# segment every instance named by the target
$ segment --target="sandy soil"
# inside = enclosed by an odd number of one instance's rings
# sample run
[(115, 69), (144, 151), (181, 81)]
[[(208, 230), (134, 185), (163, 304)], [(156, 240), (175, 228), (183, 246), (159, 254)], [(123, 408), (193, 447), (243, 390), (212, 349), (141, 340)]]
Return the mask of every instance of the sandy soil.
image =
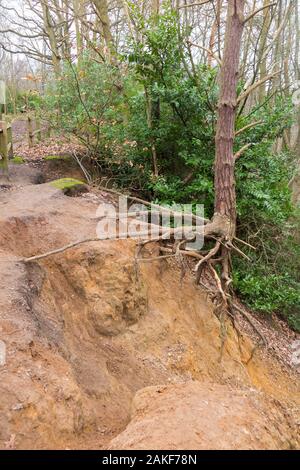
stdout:
[[(204, 291), (195, 288), (188, 276), (181, 282), (179, 269), (170, 261), (144, 263), (137, 268), (134, 258), (135, 244), (131, 241), (100, 241), (86, 244), (36, 262), (24, 263), (23, 259), (87, 237), (95, 236), (96, 227), (93, 218), (100, 203), (112, 200), (110, 195), (103, 193), (90, 193), (74, 198), (67, 197), (48, 183), (35, 184), (37, 168), (19, 165), (12, 175), (11, 186), (0, 189), (0, 339), (6, 347), (6, 361), (0, 368), (0, 448), (13, 449), (86, 448), (183, 448), (299, 448), (299, 376), (296, 371), (276, 359), (271, 351), (258, 351), (252, 361), (248, 362), (253, 345), (250, 337), (245, 333), (239, 341), (229, 321), (226, 325), (227, 332), (224, 352), (220, 355), (222, 340), (220, 324)], [(179, 432), (169, 434), (170, 426)]]

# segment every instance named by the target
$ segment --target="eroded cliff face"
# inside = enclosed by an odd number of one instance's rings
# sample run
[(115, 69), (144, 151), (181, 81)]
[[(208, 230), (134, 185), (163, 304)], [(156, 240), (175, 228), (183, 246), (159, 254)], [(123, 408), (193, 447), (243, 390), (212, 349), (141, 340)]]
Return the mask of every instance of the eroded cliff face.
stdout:
[[(134, 439), (139, 425), (145, 428), (142, 446), (146, 448), (161, 441), (161, 446), (212, 448), (213, 439), (219, 439), (222, 430), (233, 435), (223, 445), (232, 448), (261, 448), (250, 435), (255, 429), (255, 420), (259, 422), (263, 445), (272, 448), (298, 447), (299, 443), (295, 426), (299, 402), (299, 383), (294, 373), (284, 368), (271, 356), (259, 353), (248, 363), (253, 345), (245, 334), (239, 341), (231, 323), (227, 321), (225, 344), (221, 355), (224, 332), (204, 291), (196, 289), (188, 274), (182, 282), (176, 264), (168, 261), (142, 263), (137, 266), (134, 259), (135, 245), (132, 241), (101, 241), (86, 244), (30, 264), (24, 264), (20, 258), (51, 250), (76, 240), (95, 235), (95, 225), (91, 219), (101, 198), (69, 198), (46, 184), (37, 186), (27, 185), (1, 194), (0, 227), (1, 272), (0, 311), (0, 338), (6, 345), (6, 364), (0, 367), (0, 448), (91, 448), (139, 446)], [(195, 429), (196, 437), (185, 432), (185, 439), (162, 441), (167, 417), (173, 425), (184, 413), (187, 417), (181, 431), (194, 428), (194, 419), (189, 421), (188, 416), (195, 416), (201, 421)], [(150, 416), (157, 433), (151, 441), (151, 427), (147, 429), (140, 418), (141, 398), (147, 396), (147, 406), (142, 405), (143, 416)], [(207, 428), (211, 411), (216, 406), (215, 425)], [(157, 395), (164, 398), (155, 411)], [(120, 438), (116, 438), (134, 418), (132, 422)], [(198, 397), (202, 404), (195, 414)], [(226, 413), (227, 405), (231, 403), (230, 414)], [(164, 419), (158, 420), (160, 409)], [(209, 406), (204, 403), (206, 394)]]
[(108, 449), (137, 449), (142, 450), (153, 449), (184, 450), (188, 449), (211, 450), (269, 449), (292, 448), (297, 447), (297, 427), (287, 414), (284, 418), (276, 402), (254, 388), (237, 388), (209, 382), (190, 381), (185, 383), (170, 386), (148, 387), (138, 392), (133, 400), (132, 419), (125, 431), (112, 440)]

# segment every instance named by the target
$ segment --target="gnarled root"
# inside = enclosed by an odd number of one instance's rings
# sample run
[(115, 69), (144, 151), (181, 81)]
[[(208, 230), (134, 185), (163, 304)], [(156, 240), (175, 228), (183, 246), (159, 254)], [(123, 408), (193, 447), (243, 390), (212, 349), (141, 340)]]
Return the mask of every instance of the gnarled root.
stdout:
[[(235, 240), (248, 246), (251, 246), (241, 240), (235, 238), (235, 227), (232, 227), (229, 219), (218, 214), (215, 214), (212, 221), (203, 226), (204, 242), (215, 240), (213, 247), (208, 250), (193, 250), (186, 248), (187, 241), (190, 241), (195, 233), (191, 231), (187, 237), (179, 242), (174, 239), (175, 229), (168, 235), (162, 232), (156, 239), (139, 242), (139, 257), (141, 254), (142, 250), (148, 243), (157, 242), (160, 244), (160, 248), (161, 256), (151, 258), (146, 260), (152, 260), (164, 259), (169, 256), (174, 256), (182, 263), (183, 258), (193, 258), (197, 261), (193, 270), (196, 276), (196, 285), (201, 284), (209, 293), (215, 307), (215, 312), (220, 321), (222, 342), (221, 351), (221, 358), (226, 339), (225, 317), (229, 317), (235, 330), (236, 329), (239, 340), (242, 335), (236, 323), (236, 312), (238, 312), (246, 319), (260, 339), (260, 343), (253, 348), (249, 361), (252, 359), (257, 348), (261, 345), (267, 345), (264, 337), (247, 313), (233, 301), (232, 279), (231, 276), (232, 268), (231, 255), (233, 251), (251, 261), (233, 242)], [(208, 280), (202, 278), (205, 272), (205, 278), (209, 277), (209, 283), (204, 281)]]

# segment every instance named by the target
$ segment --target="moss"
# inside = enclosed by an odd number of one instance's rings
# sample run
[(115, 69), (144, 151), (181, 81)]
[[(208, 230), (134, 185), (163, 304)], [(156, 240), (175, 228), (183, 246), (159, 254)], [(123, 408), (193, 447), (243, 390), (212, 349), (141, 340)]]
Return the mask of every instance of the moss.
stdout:
[(71, 157), (68, 156), (54, 155), (51, 155), (44, 157), (44, 160), (48, 161), (67, 160)]
[(60, 189), (64, 191), (74, 189), (80, 188), (80, 187), (84, 188), (86, 187), (85, 183), (79, 180), (71, 178), (60, 178), (62, 179), (55, 180), (50, 183), (51, 185), (57, 189)]
[(2, 158), (0, 158), (0, 168), (3, 173), (3, 171), (6, 172), (8, 171), (8, 164), (7, 160), (6, 160)]
[(16, 164), (21, 164), (25, 163), (25, 162), (22, 157), (18, 156), (14, 156), (14, 157), (11, 161), (11, 163)]

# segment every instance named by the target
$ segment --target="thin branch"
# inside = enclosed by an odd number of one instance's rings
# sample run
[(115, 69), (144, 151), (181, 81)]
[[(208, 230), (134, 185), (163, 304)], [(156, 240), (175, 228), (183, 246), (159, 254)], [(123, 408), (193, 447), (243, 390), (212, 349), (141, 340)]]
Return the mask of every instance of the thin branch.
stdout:
[(273, 2), (273, 3), (268, 4), (261, 7), (257, 9), (253, 12), (247, 17), (245, 18), (244, 23), (244, 24), (246, 23), (253, 18), (256, 14), (265, 9), (277, 5), (277, 2)]
[(235, 240), (245, 245), (246, 246), (250, 247), (251, 249), (256, 250), (257, 248), (245, 241), (236, 237), (234, 237), (234, 241)]
[(238, 136), (245, 131), (249, 129), (251, 129), (251, 128), (264, 123), (263, 119), (262, 121), (261, 119), (260, 121), (258, 121), (251, 123), (236, 131), (235, 136), (236, 137)]
[[(128, 199), (133, 201), (138, 202), (144, 205), (149, 206), (154, 209), (158, 209), (160, 211), (169, 213), (169, 214), (174, 216), (182, 214), (177, 211), (175, 211), (166, 207), (161, 206), (157, 204), (154, 204), (150, 202), (134, 196), (127, 195), (116, 190), (109, 188), (98, 186), (97, 185), (97, 189), (120, 196), (128, 198)], [(210, 222), (210, 220), (193, 214), (192, 217), (193, 221), (201, 223), (201, 222), (205, 224)]]
[[(257, 328), (249, 314), (243, 309), (238, 306), (237, 304), (233, 303), (232, 304), (233, 308), (237, 310), (248, 322), (252, 327), (257, 334), (261, 339), (263, 344), (266, 346), (268, 346), (267, 340), (266, 339), (262, 332)], [(251, 356), (253, 357), (253, 352)]]
[(5, 34), (9, 33), (14, 34), (20, 37), (30, 39), (34, 39), (43, 37), (47, 36), (43, 33), (38, 33), (34, 34), (22, 33), (18, 31), (15, 31), (11, 29), (7, 29), (3, 30), (0, 30), (0, 34)]
[(284, 17), (276, 32), (273, 35), (272, 40), (266, 49), (261, 59), (262, 61), (268, 55), (273, 46), (273, 45), (277, 40), (286, 23), (287, 19), (288, 21), (289, 16), (294, 4), (295, 3), (291, 1), (288, 6), (285, 13)]
[(247, 260), (247, 261), (252, 262), (251, 258), (250, 258), (242, 251), (237, 247), (231, 243), (228, 243), (227, 245), (234, 250), (241, 256)]
[(273, 78), (277, 75), (281, 73), (281, 71), (279, 70), (268, 75), (261, 79), (262, 80), (257, 81), (247, 89), (244, 93), (240, 94), (237, 100), (237, 104), (238, 104), (242, 101), (252, 92), (258, 87), (267, 81), (272, 79)]
[(197, 6), (201, 6), (205, 4), (210, 3), (213, 1), (211, 0), (204, 0), (204, 1), (196, 3), (189, 4), (178, 6), (178, 10), (179, 9), (189, 8)]
[(239, 151), (234, 154), (234, 160), (238, 160), (241, 156), (247, 149), (253, 145), (255, 144), (252, 143), (248, 143), (244, 145)]
[(61, 253), (72, 248), (82, 244), (99, 241), (102, 239), (98, 238), (89, 238), (91, 239), (86, 239), (69, 244), (62, 247), (58, 249), (50, 251), (46, 253), (28, 258), (25, 258), (21, 260), (26, 263), (43, 259), (56, 254)]
[(198, 44), (196, 44), (190, 41), (187, 42), (192, 46), (199, 48), (203, 50), (213, 57), (217, 62), (220, 67), (222, 65), (222, 61), (220, 60), (218, 56), (216, 56), (214, 52), (207, 48)]

